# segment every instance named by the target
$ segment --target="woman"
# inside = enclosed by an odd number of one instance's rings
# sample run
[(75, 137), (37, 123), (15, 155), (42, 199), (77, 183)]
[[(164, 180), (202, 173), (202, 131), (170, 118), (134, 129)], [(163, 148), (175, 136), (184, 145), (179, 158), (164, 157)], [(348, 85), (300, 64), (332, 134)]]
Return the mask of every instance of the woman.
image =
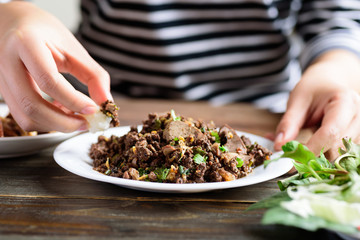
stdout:
[[(113, 89), (134, 96), (154, 96), (183, 98), (192, 100), (207, 99), (216, 104), (223, 104), (233, 101), (253, 101), (258, 104), (276, 102), (291, 90), (286, 111), (276, 130), (275, 148), (279, 149), (282, 144), (295, 138), (302, 127), (314, 126), (318, 129), (306, 145), (315, 152), (337, 148), (342, 137), (347, 136), (356, 140), (360, 132), (359, 112), (360, 66), (358, 55), (360, 51), (359, 1), (265, 1), (255, 0), (251, 1), (219, 0), (209, 1), (165, 0), (157, 1), (153, 0), (125, 1), (118, 0), (98, 1), (83, 0), (82, 5), (83, 20), (77, 35), (80, 42), (60, 23), (52, 16), (26, 2), (12, 2), (0, 5), (0, 86), (0, 90), (17, 122), (27, 130), (55, 130), (67, 132), (86, 128), (86, 121), (75, 113), (90, 114), (94, 112), (97, 104), (111, 98), (109, 72), (112, 80)], [(91, 99), (74, 89), (59, 72), (68, 72), (88, 86)], [(299, 73), (297, 61), (298, 54), (296, 36), (300, 37), (304, 44), (301, 54), (302, 77)], [(42, 99), (40, 89), (55, 99), (54, 105)]]

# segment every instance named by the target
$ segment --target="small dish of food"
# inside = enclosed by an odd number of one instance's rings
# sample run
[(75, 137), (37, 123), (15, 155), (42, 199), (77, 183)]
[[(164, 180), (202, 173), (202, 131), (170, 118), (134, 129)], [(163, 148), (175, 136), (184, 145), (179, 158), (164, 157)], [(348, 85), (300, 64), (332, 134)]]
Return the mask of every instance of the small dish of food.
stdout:
[(199, 192), (245, 186), (262, 182), (279, 176), (290, 170), (292, 166), (291, 162), (286, 159), (281, 159), (266, 168), (263, 167), (263, 162), (272, 156), (273, 144), (270, 140), (248, 133), (237, 131), (226, 125), (219, 128), (212, 122), (208, 123), (181, 116), (176, 116), (174, 111), (163, 114), (149, 114), (148, 119), (144, 120), (142, 126), (132, 127), (131, 126), (111, 128), (103, 132), (91, 133), (86, 133), (67, 140), (59, 145), (54, 152), (54, 159), (63, 168), (73, 173), (86, 178), (114, 184), (124, 187), (146, 191), (165, 192), (179, 192), (184, 193)]
[(55, 145), (69, 138), (78, 134), (78, 132), (70, 133), (50, 132), (42, 133), (35, 131), (28, 132), (23, 130), (16, 122), (11, 115), (5, 103), (0, 103), (0, 158), (4, 158), (24, 156), (36, 153), (42, 150)]

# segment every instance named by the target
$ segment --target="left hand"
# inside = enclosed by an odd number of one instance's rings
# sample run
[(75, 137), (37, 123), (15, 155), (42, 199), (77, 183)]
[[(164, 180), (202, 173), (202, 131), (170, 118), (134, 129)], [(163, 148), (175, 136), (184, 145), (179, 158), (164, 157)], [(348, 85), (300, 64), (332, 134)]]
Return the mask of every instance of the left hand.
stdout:
[(283, 116), (276, 130), (275, 149), (279, 150), (283, 144), (296, 138), (301, 128), (312, 127), (316, 127), (316, 131), (306, 144), (309, 149), (318, 155), (321, 150), (328, 153), (328, 157), (332, 160), (336, 158), (338, 154), (338, 149), (342, 144), (341, 138), (345, 137), (349, 137), (355, 142), (360, 140), (360, 62), (357, 56), (344, 50), (335, 50), (326, 53), (306, 69), (300, 81), (291, 93), (289, 99), (286, 113)]

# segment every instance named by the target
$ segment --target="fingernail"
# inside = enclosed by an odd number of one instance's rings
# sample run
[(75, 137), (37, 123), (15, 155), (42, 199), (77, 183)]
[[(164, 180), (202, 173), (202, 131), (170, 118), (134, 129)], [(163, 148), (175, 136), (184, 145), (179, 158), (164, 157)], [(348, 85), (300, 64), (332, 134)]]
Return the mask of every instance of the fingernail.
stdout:
[(275, 139), (275, 143), (278, 143), (283, 141), (284, 137), (284, 133), (283, 132), (279, 132), (281, 133), (278, 133)]
[(77, 131), (84, 131), (88, 129), (88, 124), (87, 123), (83, 123), (78, 129)]
[(92, 114), (96, 112), (96, 107), (90, 106), (88, 106), (84, 108), (79, 112), (82, 114), (89, 115), (87, 114)]

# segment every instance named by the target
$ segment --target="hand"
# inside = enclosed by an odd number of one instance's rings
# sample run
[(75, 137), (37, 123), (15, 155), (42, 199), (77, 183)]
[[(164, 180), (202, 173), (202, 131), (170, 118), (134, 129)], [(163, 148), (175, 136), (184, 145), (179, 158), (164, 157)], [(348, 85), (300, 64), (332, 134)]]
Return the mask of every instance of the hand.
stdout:
[[(108, 99), (112, 99), (110, 92), (110, 82), (108, 73), (96, 63), (70, 32), (56, 18), (27, 2), (16, 1), (0, 5), (0, 93), (4, 98), (14, 118), (24, 130), (31, 130), (46, 131), (55, 130), (63, 132), (69, 132), (80, 129), (85, 130), (87, 126), (86, 120), (78, 114), (73, 113), (90, 114), (95, 112), (96, 106)], [(91, 99), (73, 88), (69, 82), (59, 72), (71, 74), (88, 86)], [(52, 104), (41, 97), (41, 90), (55, 100), (56, 104)]]
[(316, 131), (306, 144), (314, 153), (319, 154), (322, 148), (324, 152), (328, 151), (328, 156), (332, 161), (338, 154), (337, 152), (342, 143), (341, 139), (344, 137), (349, 137), (355, 142), (359, 140), (360, 132), (360, 98), (359, 94), (360, 66), (359, 59), (351, 53), (344, 50), (334, 50), (321, 57), (306, 70), (302, 78), (290, 95), (287, 110), (279, 124), (276, 131), (275, 145), (275, 149), (279, 150), (283, 144), (296, 138), (301, 128), (306, 127), (316, 127)]

